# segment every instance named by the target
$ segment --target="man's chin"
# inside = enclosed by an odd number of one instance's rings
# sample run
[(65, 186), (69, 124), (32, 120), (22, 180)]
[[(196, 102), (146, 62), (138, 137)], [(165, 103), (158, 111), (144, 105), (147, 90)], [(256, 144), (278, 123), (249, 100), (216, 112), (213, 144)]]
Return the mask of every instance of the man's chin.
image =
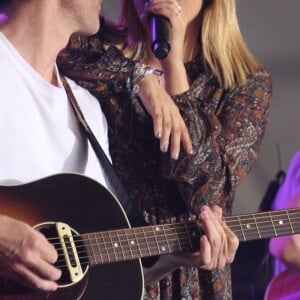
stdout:
[(90, 36), (96, 34), (100, 29), (100, 22), (99, 22), (95, 24), (94, 25), (96, 26), (92, 26), (88, 28), (84, 29), (79, 32), (78, 33), (82, 35)]

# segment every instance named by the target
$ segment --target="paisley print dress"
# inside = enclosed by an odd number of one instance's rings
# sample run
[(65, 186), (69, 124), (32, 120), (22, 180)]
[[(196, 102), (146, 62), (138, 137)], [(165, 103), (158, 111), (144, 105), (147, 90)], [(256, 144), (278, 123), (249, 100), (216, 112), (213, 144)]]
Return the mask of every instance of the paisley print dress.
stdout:
[[(246, 83), (230, 90), (222, 88), (215, 77), (205, 65), (201, 56), (197, 57), (185, 65), (190, 82), (190, 89), (183, 93), (172, 97), (179, 109), (188, 127), (193, 143), (195, 155), (188, 155), (182, 151), (178, 160), (171, 160), (169, 154), (160, 152), (158, 140), (154, 137), (152, 119), (144, 108), (139, 99), (131, 94), (131, 77), (135, 61), (125, 57), (118, 47), (106, 40), (101, 31), (92, 37), (74, 37), (66, 49), (60, 55), (58, 61), (59, 67), (63, 73), (87, 89), (98, 98), (108, 121), (109, 129), (110, 152), (115, 170), (132, 198), (143, 213), (148, 223), (153, 224), (172, 222), (189, 218), (198, 215), (202, 206), (206, 204), (210, 206), (216, 204), (222, 207), (225, 216), (231, 214), (236, 188), (243, 178), (248, 174), (256, 159), (264, 135), (270, 107), (272, 88), (270, 75), (266, 70), (262, 69), (248, 76)], [(230, 266), (226, 266), (223, 270), (205, 271), (190, 267), (182, 267), (155, 284), (145, 287), (145, 300), (165, 300), (232, 299)]]

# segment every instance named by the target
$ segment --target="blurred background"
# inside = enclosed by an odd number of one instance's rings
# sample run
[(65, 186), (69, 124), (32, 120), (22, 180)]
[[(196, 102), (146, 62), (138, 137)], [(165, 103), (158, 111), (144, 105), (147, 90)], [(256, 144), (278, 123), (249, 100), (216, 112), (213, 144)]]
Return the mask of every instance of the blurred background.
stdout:
[[(300, 0), (237, 0), (237, 9), (241, 30), (251, 50), (267, 67), (271, 71), (273, 82), (273, 99), (269, 122), (259, 157), (253, 169), (240, 186), (237, 194), (234, 209), (234, 214), (251, 213), (257, 210), (269, 182), (280, 169), (286, 170), (292, 155), (300, 146), (300, 120), (299, 116), (300, 110), (300, 38), (299, 34), (300, 22)], [(233, 266), (233, 279), (234, 299), (263, 299), (259, 291), (255, 294), (255, 283), (257, 286), (257, 290), (264, 288), (264, 276), (268, 271), (266, 265), (262, 265), (261, 262), (266, 252), (267, 241), (241, 243), (237, 258)], [(119, 0), (103, 0), (103, 15), (108, 18), (113, 19), (117, 18), (119, 11)]]

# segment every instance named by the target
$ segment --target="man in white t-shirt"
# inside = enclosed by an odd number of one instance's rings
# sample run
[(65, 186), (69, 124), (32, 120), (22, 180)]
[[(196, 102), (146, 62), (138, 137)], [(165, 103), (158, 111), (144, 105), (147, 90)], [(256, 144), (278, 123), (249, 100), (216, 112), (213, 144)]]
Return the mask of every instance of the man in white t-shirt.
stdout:
[[(68, 100), (66, 93), (62, 85), (55, 62), (59, 51), (65, 47), (71, 35), (77, 33), (90, 35), (96, 33), (99, 28), (99, 15), (101, 7), (101, 0), (46, 0), (6, 1), (0, 0), (0, 137), (1, 141), (0, 154), (0, 183), (27, 182), (57, 173), (66, 172), (75, 172), (89, 176), (106, 186), (106, 179), (95, 154), (90, 145), (79, 132), (78, 124)], [(52, 264), (57, 260), (57, 252), (44, 236), (22, 222), (0, 214), (0, 269), (1, 275), (33, 287), (46, 291), (54, 291), (57, 287), (56, 281), (61, 275), (61, 271)], [(87, 91), (78, 86), (73, 81), (67, 80), (81, 107), (86, 119), (104, 150), (108, 156), (107, 124), (97, 100)]]

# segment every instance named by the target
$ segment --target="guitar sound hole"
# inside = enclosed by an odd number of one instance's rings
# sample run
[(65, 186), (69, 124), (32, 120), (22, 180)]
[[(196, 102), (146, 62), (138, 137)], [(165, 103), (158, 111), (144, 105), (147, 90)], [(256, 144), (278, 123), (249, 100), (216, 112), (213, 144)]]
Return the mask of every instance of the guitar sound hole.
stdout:
[[(55, 248), (57, 250), (58, 256), (57, 262), (54, 265), (62, 271), (62, 275), (58, 282), (59, 286), (64, 286), (68, 285), (73, 284), (64, 254), (62, 245), (57, 234), (55, 223), (51, 224), (44, 224), (37, 229), (42, 233), (43, 233)], [(70, 260), (71, 267), (76, 267), (75, 255), (74, 250), (72, 246), (72, 242), (74, 241), (77, 253), (79, 259), (83, 274), (85, 275), (87, 271), (88, 267), (87, 254), (86, 249), (80, 236), (72, 229), (72, 237), (63, 236), (63, 238)], [(78, 275), (81, 279), (83, 276)]]

